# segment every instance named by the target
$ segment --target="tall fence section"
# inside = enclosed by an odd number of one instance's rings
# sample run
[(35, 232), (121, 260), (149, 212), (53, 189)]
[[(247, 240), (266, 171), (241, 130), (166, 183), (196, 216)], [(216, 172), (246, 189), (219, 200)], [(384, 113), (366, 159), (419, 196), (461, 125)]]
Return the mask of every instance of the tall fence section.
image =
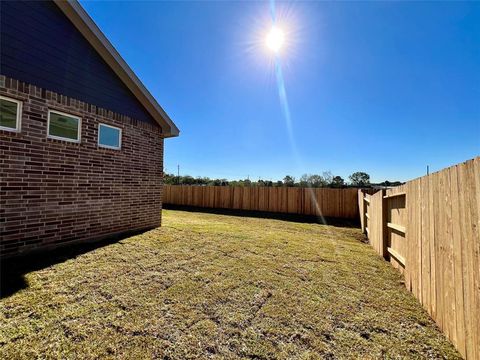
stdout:
[(404, 274), (406, 288), (412, 292), (463, 356), (468, 359), (480, 359), (480, 156), (472, 160), (445, 169), (439, 172), (410, 181), (403, 185), (392, 189), (379, 191), (371, 195), (358, 190), (358, 197), (362, 230), (366, 233), (373, 248)]
[(340, 189), (320, 188), (274, 187), (240, 187), (218, 186), (193, 186), (165, 185), (163, 202), (167, 204), (208, 208), (234, 209), (296, 214), (354, 219), (358, 219), (359, 214), (357, 202), (357, 189), (351, 188)]

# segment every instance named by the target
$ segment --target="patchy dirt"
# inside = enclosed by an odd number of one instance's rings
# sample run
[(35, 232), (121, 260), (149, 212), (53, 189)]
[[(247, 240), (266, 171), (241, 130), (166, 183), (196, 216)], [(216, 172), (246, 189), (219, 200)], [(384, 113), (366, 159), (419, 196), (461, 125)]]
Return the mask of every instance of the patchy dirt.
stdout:
[(400, 275), (363, 243), (358, 229), (266, 219), (166, 210), (163, 214), (163, 227), (158, 229), (111, 244), (30, 272), (25, 275), (26, 287), (0, 300), (0, 359), (58, 358), (161, 358), (165, 359), (224, 358), (266, 359), (407, 358), (460, 358), (458, 354), (415, 299), (404, 289)]

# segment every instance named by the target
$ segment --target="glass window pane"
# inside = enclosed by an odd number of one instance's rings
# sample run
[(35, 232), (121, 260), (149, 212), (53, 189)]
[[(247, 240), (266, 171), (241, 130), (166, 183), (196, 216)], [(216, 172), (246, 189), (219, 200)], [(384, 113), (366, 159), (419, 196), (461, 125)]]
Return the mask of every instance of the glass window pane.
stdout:
[(120, 129), (114, 128), (100, 124), (99, 129), (99, 144), (101, 145), (118, 148), (120, 147)]
[(18, 104), (14, 102), (3, 99), (0, 99), (0, 126), (13, 129), (17, 129), (17, 110)]
[(54, 136), (61, 137), (74, 140), (78, 140), (79, 139), (78, 135), (78, 131), (79, 119), (51, 112), (50, 116), (49, 135)]

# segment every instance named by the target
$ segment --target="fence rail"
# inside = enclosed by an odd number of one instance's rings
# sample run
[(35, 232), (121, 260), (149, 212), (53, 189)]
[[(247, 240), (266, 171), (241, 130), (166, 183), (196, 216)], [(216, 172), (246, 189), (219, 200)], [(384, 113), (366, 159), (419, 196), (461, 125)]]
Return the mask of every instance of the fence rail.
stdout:
[(357, 202), (357, 189), (351, 188), (342, 189), (282, 187), (240, 187), (218, 186), (195, 186), (165, 185), (163, 202), (166, 204), (212, 208), (235, 209), (308, 215), (353, 219), (358, 218), (359, 214)]
[(439, 172), (410, 181), (401, 186), (369, 195), (359, 190), (359, 206), (362, 230), (366, 233), (373, 248), (404, 274), (407, 289), (412, 292), (463, 356), (468, 359), (480, 359), (480, 156), (472, 160), (450, 167)]

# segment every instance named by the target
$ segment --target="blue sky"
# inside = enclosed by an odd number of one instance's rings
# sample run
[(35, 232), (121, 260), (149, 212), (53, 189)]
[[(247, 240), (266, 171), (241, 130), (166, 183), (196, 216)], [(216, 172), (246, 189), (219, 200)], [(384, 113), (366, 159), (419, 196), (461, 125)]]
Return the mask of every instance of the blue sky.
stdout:
[(165, 171), (175, 172), (179, 163), (181, 174), (226, 178), (281, 179), (287, 174), (296, 176), (327, 171), (345, 178), (354, 171), (366, 171), (374, 181), (411, 179), (423, 175), (427, 164), (434, 171), (480, 155), (480, 3), (468, 2), (277, 2), (278, 25), (285, 33), (286, 43), (280, 54), (293, 131), (290, 136), (279, 99), (272, 53), (265, 47), (265, 37), (271, 25), (268, 2), (173, 1), (169, 2), (82, 2), (87, 11), (181, 130), (180, 137), (165, 140)]

